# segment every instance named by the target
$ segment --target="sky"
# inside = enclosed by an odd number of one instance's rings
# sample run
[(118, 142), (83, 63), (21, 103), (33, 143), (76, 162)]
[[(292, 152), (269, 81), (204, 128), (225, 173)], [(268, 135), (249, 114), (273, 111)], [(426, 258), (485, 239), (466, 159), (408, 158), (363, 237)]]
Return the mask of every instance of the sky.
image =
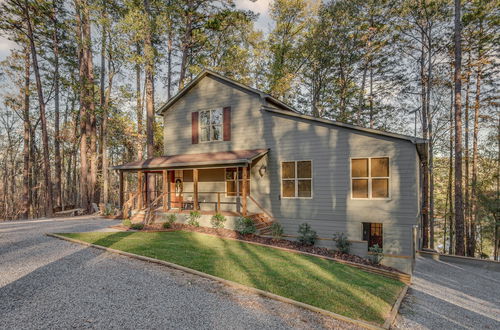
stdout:
[[(270, 2), (273, 0), (235, 0), (236, 7), (247, 10), (251, 10), (259, 14), (259, 18), (255, 25), (257, 29), (264, 30), (262, 31), (268, 32), (269, 28), (270, 20), (268, 13)], [(8, 56), (10, 51), (15, 45), (14, 43), (4, 37), (0, 36), (0, 61), (4, 60)]]

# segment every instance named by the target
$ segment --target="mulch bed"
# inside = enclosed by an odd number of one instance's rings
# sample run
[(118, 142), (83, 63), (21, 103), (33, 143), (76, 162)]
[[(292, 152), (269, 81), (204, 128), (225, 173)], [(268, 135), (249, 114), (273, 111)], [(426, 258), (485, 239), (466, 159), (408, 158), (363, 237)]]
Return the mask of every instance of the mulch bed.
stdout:
[[(186, 231), (203, 233), (213, 235), (224, 238), (230, 238), (284, 248), (305, 252), (322, 256), (326, 256), (351, 262), (371, 266), (377, 268), (394, 272), (403, 273), (403, 272), (391, 267), (379, 264), (374, 264), (369, 260), (355, 255), (343, 253), (339, 251), (335, 251), (324, 247), (310, 246), (303, 245), (298, 242), (285, 239), (277, 239), (268, 237), (264, 237), (253, 234), (249, 234), (243, 235), (236, 231), (228, 229), (218, 229), (206, 227), (198, 227), (190, 225), (178, 223), (174, 223), (170, 229), (164, 229), (161, 223), (156, 223), (154, 224), (145, 225), (143, 232), (163, 232), (177, 231), (181, 230)], [(129, 228), (121, 225), (117, 225), (112, 228), (126, 230), (130, 230)]]

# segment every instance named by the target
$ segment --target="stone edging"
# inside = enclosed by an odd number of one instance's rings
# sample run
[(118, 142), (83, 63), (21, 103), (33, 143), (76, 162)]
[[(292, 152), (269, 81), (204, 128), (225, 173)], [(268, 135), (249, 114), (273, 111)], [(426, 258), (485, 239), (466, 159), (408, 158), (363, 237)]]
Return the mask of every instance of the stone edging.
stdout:
[[(105, 247), (55, 234), (47, 233), (47, 236), (65, 240), (70, 242), (77, 243), (109, 252), (153, 263), (162, 265), (213, 280), (234, 288), (239, 289), (293, 305), (334, 318), (335, 319), (346, 322), (368, 329), (389, 329), (396, 315), (402, 300), (406, 293), (407, 287), (403, 288), (395, 304), (391, 310), (390, 314), (386, 319), (382, 327), (365, 321), (353, 319), (333, 312), (329, 311), (304, 303), (288, 298), (281, 296), (262, 290), (244, 285), (199, 271), (173, 263), (157, 259), (139, 255), (123, 251)], [(389, 327), (385, 326), (389, 323)]]

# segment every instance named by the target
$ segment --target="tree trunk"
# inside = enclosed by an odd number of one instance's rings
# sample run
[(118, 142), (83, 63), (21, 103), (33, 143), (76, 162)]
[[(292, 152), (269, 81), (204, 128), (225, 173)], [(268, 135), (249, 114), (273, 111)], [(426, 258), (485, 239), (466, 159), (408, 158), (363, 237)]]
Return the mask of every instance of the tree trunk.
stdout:
[(468, 242), (468, 255), (474, 257), (476, 247), (475, 236), (475, 226), (478, 216), (477, 187), (478, 183), (477, 178), (478, 156), (478, 137), (479, 127), (480, 105), (482, 72), (481, 55), (481, 51), (479, 51), (478, 58), (480, 59), (477, 70), (476, 86), (476, 90), (474, 110), (473, 144), (472, 173), (472, 180), (471, 201), (472, 207), (470, 223), (470, 242)]
[[(422, 219), (423, 224), (422, 246), (425, 248), (429, 248), (429, 170), (428, 163), (429, 159), (428, 154), (429, 150), (426, 150), (426, 156), (423, 162), (423, 172), (422, 195), (422, 202), (423, 206)], [(423, 32), (421, 34), (421, 46), (420, 69), (421, 91), (421, 101), (422, 123), (422, 132), (424, 140), (428, 138), (428, 130), (426, 105), (427, 105), (426, 99), (425, 80), (425, 36)]]
[(454, 104), (455, 114), (455, 198), (455, 230), (456, 232), (455, 253), (462, 256), (465, 254), (464, 243), (464, 227), (463, 204), (462, 179), (462, 120), (461, 97), (461, 59), (462, 53), (461, 44), (461, 0), (455, 0), (454, 38), (455, 47), (455, 72), (454, 76), (455, 92)]
[(22, 199), (23, 203), (21, 214), (22, 219), (28, 219), (30, 214), (31, 202), (30, 180), (31, 172), (30, 147), (30, 133), (31, 129), (30, 116), (30, 89), (30, 51), (28, 46), (25, 46), (24, 51), (24, 86), (22, 90), (23, 97), (23, 188), (22, 193), (23, 197)]
[(47, 124), (44, 95), (39, 68), (37, 54), (35, 45), (31, 19), (29, 11), (29, 5), (27, 0), (25, 0), (24, 12), (27, 23), (28, 36), (30, 43), (33, 67), (36, 82), (38, 99), (39, 104), (40, 118), (42, 133), (43, 158), (45, 189), (45, 214), (50, 217), (53, 213), (52, 192), (52, 187), (51, 172)]
[[(448, 180), (448, 189), (449, 193), (448, 198), (448, 202), (450, 209), (448, 219), (449, 217), (449, 235), (450, 239), (449, 244), (449, 249), (448, 253), (453, 254), (454, 245), (453, 244), (453, 239), (454, 231), (453, 233), (454, 226), (453, 222), (454, 218), (453, 205), (453, 189), (452, 191), (453, 183), (453, 149), (454, 143), (453, 132), (454, 125), (453, 127), (454, 105), (454, 87), (451, 83), (450, 94), (449, 124), (450, 125), (449, 134), (449, 157)], [(451, 80), (453, 80), (453, 68), (449, 68), (452, 75)]]
[[(136, 76), (136, 101), (137, 123), (137, 132), (138, 136), (137, 143), (137, 159), (140, 160), (143, 158), (143, 110), (141, 92), (141, 68), (138, 62), (135, 66)], [(140, 47), (138, 43), (136, 46), (137, 55), (141, 54), (140, 53)]]
[(146, 120), (147, 152), (147, 157), (150, 158), (154, 156), (154, 133), (153, 129), (154, 123), (154, 73), (154, 55), (155, 57), (152, 41), (152, 18), (151, 16), (149, 0), (144, 0), (145, 11), (148, 19), (148, 30), (144, 42), (144, 55), (146, 59), (145, 72), (146, 103)]
[(429, 139), (429, 150), (428, 154), (429, 160), (429, 223), (430, 235), (429, 239), (430, 243), (430, 248), (434, 250), (434, 179), (433, 158), (434, 146), (433, 127), (431, 105), (432, 72), (433, 68), (432, 63), (432, 28), (429, 23), (427, 34), (428, 49), (427, 58), (428, 58), (426, 84), (427, 82), (426, 91), (426, 108), (425, 106), (427, 120)]
[(465, 122), (464, 149), (465, 171), (464, 180), (465, 184), (464, 191), (465, 195), (464, 204), (464, 212), (465, 232), (467, 251), (466, 255), (470, 256), (470, 218), (471, 214), (470, 211), (469, 178), (469, 112), (469, 108), (470, 104), (469, 100), (470, 88), (470, 75), (471, 53), (469, 49), (468, 56), (467, 65), (467, 69), (465, 81), (466, 85), (465, 92), (465, 116), (464, 120)]
[(54, 186), (55, 190), (55, 204), (58, 208), (62, 206), (62, 179), (61, 175), (62, 169), (61, 153), (60, 148), (60, 124), (59, 119), (60, 115), (59, 96), (60, 95), (59, 88), (59, 46), (58, 31), (57, 2), (54, 0), (53, 7), (53, 18), (54, 28), (53, 37), (54, 69), (54, 141), (55, 174)]

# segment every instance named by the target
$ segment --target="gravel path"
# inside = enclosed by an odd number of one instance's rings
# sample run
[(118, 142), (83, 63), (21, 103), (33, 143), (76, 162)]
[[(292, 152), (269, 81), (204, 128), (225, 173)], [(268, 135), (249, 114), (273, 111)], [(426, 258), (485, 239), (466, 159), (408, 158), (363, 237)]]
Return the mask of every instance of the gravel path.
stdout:
[(475, 267), (433, 260), (429, 258), (417, 257), (416, 270), (413, 276), (413, 282), (401, 307), (396, 322), (396, 328), (405, 329), (500, 329), (500, 273)]
[(108, 226), (118, 222), (95, 217), (68, 218), (0, 223), (0, 329), (120, 328), (129, 329), (161, 328), (178, 329), (289, 329), (354, 328), (354, 326), (287, 304), (225, 287), (218, 283), (176, 270), (105, 252), (95, 249), (45, 236), (49, 232), (73, 232), (107, 230)]

